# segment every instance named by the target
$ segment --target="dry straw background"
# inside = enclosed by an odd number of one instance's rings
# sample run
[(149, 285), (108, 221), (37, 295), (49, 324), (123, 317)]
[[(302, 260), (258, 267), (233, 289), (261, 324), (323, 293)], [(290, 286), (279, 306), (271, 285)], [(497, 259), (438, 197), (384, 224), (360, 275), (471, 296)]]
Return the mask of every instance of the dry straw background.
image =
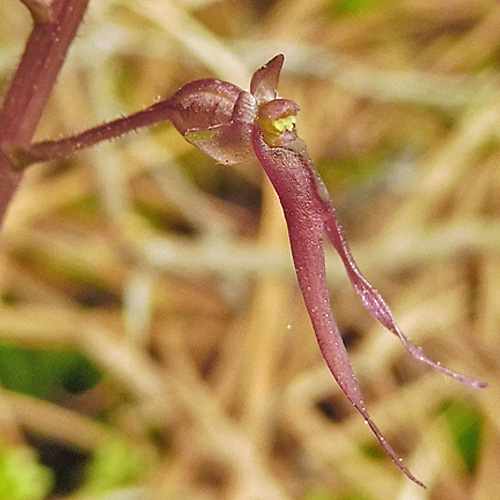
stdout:
[[(445, 365), (488, 382), (489, 388), (479, 392), (460, 386), (410, 359), (394, 336), (378, 327), (357, 300), (330, 249), (328, 255), (332, 304), (372, 416), (415, 474), (430, 486), (426, 491), (410, 483), (378, 449), (370, 432), (344, 399), (321, 358), (295, 281), (281, 209), (257, 162), (231, 168), (215, 164), (182, 140), (170, 125), (161, 125), (79, 154), (69, 160), (31, 167), (12, 206), (0, 239), (0, 343), (39, 352), (76, 350), (98, 367), (101, 381), (80, 395), (58, 390), (43, 400), (5, 388), (0, 395), (0, 442), (19, 447), (34, 446), (43, 457), (45, 448), (76, 451), (87, 460), (114, 441), (122, 443), (142, 469), (99, 493), (78, 489), (87, 477), (66, 464), (73, 485), (55, 488), (49, 498), (204, 500), (496, 500), (500, 462), (500, 172), (500, 5), (490, 0), (278, 0), (93, 0), (37, 133), (37, 139), (58, 137), (140, 109), (195, 78), (216, 77), (247, 87), (251, 73), (279, 51), (286, 55), (279, 94), (300, 104), (298, 129), (326, 181), (360, 267), (388, 301), (405, 333)], [(30, 17), (17, 0), (3, 0), (0, 9), (0, 80), (5, 91), (30, 29)]]

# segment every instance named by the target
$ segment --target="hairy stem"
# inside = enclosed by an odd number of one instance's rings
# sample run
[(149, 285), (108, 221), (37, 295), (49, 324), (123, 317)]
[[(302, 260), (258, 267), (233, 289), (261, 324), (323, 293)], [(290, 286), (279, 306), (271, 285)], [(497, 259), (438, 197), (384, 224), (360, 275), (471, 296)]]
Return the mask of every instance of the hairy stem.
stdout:
[[(84, 14), (89, 0), (52, 0), (50, 15), (34, 16), (35, 23), (23, 55), (6, 96), (0, 114), (0, 186), (0, 224), (3, 219), (9, 203), (21, 179), (22, 174), (14, 170), (2, 148), (6, 144), (28, 145), (32, 139), (67, 53), (69, 47), (75, 36)], [(30, 8), (41, 2), (23, 2)]]
[(20, 170), (34, 163), (66, 158), (81, 149), (90, 147), (100, 142), (116, 138), (140, 128), (153, 125), (159, 122), (171, 120), (172, 104), (167, 100), (155, 104), (145, 110), (136, 113), (98, 126), (75, 135), (55, 141), (45, 141), (26, 147), (13, 145), (5, 147), (11, 162), (16, 169)]

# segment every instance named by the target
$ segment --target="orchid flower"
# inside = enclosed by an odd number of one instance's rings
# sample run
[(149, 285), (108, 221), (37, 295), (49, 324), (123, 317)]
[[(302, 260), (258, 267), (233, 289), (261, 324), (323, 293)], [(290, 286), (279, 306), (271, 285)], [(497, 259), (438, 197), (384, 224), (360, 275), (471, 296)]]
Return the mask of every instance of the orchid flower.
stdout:
[(221, 164), (236, 164), (256, 156), (279, 196), (288, 228), (292, 254), (299, 285), (324, 359), (341, 389), (372, 430), (384, 450), (407, 477), (419, 485), (425, 487), (406, 467), (372, 420), (366, 408), (341, 336), (332, 313), (326, 279), (323, 240), (325, 234), (339, 255), (355, 292), (375, 319), (399, 338), (410, 355), (467, 386), (483, 389), (487, 384), (463, 376), (448, 369), (426, 356), (421, 349), (407, 339), (400, 330), (387, 304), (361, 273), (352, 256), (330, 200), (327, 190), (309, 156), (305, 143), (296, 135), (295, 122), (299, 108), (294, 102), (278, 97), (277, 88), (279, 76), (284, 60), (284, 55), (278, 55), (253, 74), (249, 93), (230, 83), (214, 79), (199, 80), (187, 84), (169, 98), (133, 115), (110, 122), (67, 139), (43, 142), (25, 149), (17, 147), (7, 148), (12, 162), (21, 167), (34, 162), (65, 157), (77, 150), (141, 127), (169, 120), (187, 141)]

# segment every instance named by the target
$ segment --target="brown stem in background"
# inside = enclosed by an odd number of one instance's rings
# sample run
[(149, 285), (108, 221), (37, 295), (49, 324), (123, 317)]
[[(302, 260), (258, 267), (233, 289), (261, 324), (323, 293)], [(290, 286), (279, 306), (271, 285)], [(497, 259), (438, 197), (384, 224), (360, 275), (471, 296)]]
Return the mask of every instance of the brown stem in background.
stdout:
[(11, 448), (22, 446), (25, 444), (24, 438), (18, 422), (17, 416), (9, 401), (6, 399), (6, 395), (4, 389), (0, 387), (0, 445), (3, 447), (13, 447)]
[[(35, 1), (22, 2), (29, 8), (34, 20), (34, 26), (23, 55), (6, 96), (0, 114), (0, 147), (6, 144), (29, 145), (39, 122), (67, 53), (69, 47), (75, 36), (88, 4), (89, 0), (53, 0), (48, 14), (43, 2)], [(22, 173), (13, 169), (4, 152), (0, 149), (0, 225), (3, 220), (9, 203), (22, 177)]]

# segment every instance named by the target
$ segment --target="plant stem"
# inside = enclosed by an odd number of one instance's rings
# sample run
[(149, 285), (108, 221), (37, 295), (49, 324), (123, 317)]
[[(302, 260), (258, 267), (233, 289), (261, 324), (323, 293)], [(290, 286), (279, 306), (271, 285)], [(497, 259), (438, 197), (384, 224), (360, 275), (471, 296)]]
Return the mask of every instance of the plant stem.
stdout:
[[(69, 47), (75, 36), (88, 4), (89, 0), (53, 0), (51, 7), (52, 22), (44, 20), (44, 16), (34, 15), (34, 26), (23, 55), (6, 96), (0, 114), (0, 146), (11, 144), (27, 146), (32, 139), (67, 53)], [(0, 149), (0, 223), (2, 222), (9, 203), (22, 177), (22, 173), (14, 170), (5, 153)]]
[(19, 146), (7, 146), (5, 149), (14, 168), (21, 170), (33, 163), (60, 159), (68, 157), (80, 149), (87, 148), (103, 141), (113, 139), (143, 127), (150, 126), (162, 122), (170, 120), (173, 108), (169, 99), (155, 104), (145, 110), (103, 124), (70, 137), (54, 141), (44, 141), (27, 147)]

